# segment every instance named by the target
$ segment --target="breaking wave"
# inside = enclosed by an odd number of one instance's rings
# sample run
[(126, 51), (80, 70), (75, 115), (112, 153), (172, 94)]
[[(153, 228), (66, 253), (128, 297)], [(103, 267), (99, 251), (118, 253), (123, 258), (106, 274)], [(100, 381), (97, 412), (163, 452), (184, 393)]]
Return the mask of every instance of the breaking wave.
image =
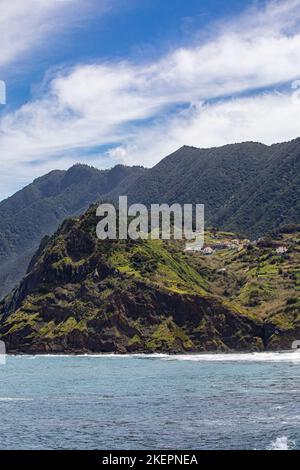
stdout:
[(285, 362), (300, 363), (300, 352), (298, 349), (297, 351), (279, 352), (266, 352), (244, 353), (237, 353), (215, 354), (195, 354), (177, 355), (173, 356), (169, 355), (165, 355), (162, 359), (167, 360), (195, 361), (207, 361), (214, 362), (218, 361), (223, 362), (229, 361), (238, 362)]
[(268, 450), (293, 450), (295, 447), (295, 442), (287, 437), (286, 436), (282, 436), (276, 438), (267, 449)]
[(115, 359), (124, 358), (128, 359), (132, 358), (147, 359), (156, 359), (170, 361), (186, 361), (229, 362), (283, 362), (300, 364), (300, 350), (289, 350), (291, 351), (273, 352), (234, 353), (210, 353), (176, 354), (165, 354), (161, 353), (147, 354), (116, 354), (112, 353), (86, 354), (38, 354), (34, 356), (30, 355), (17, 355), (16, 358), (26, 358), (30, 359), (39, 358), (80, 357), (85, 358), (111, 358)]

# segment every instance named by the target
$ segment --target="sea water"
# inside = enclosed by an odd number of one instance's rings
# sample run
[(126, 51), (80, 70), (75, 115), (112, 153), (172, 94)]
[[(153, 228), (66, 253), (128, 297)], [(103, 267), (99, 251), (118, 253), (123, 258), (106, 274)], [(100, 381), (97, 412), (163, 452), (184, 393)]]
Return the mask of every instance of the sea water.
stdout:
[(0, 365), (0, 449), (219, 449), (265, 449), (276, 450), (300, 448), (300, 351), (283, 353), (180, 355), (176, 356), (160, 355), (35, 356), (7, 356), (5, 365)]

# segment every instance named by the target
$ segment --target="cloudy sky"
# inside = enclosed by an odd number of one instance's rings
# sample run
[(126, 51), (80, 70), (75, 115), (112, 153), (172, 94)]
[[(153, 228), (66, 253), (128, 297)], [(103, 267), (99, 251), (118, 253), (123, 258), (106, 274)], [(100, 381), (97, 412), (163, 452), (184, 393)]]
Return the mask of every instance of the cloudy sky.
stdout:
[(200, 147), (219, 146), (228, 143), (252, 140), (271, 144), (300, 136), (300, 0), (261, 1), (255, 0), (90, 0), (0, 0), (0, 79), (6, 82), (8, 103), (0, 106), (0, 200), (10, 195), (39, 176), (55, 168), (66, 168), (77, 162), (85, 162), (104, 169), (118, 163), (152, 166), (165, 156), (185, 144)]

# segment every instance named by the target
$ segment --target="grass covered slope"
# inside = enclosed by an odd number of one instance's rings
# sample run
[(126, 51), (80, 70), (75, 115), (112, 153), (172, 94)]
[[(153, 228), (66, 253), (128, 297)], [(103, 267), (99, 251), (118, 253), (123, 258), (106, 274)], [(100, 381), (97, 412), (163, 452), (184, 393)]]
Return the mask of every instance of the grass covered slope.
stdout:
[(209, 267), (218, 273), (214, 280), (215, 289), (223, 297), (245, 309), (254, 318), (263, 320), (266, 328), (276, 326), (277, 332), (268, 341), (268, 348), (278, 347), (282, 346), (282, 335), (287, 339), (283, 346), (288, 347), (291, 342), (300, 338), (300, 226), (292, 225), (283, 228), (271, 236), (263, 238), (255, 244), (251, 244), (238, 252), (227, 251), (217, 252), (208, 261)]
[(180, 243), (156, 241), (98, 241), (95, 236), (96, 219), (95, 208), (91, 208), (84, 217), (66, 221), (56, 235), (45, 241), (31, 263), (28, 274), (15, 291), (1, 303), (0, 334), (10, 351), (106, 351), (120, 352), (133, 351), (167, 351), (171, 352), (208, 350), (259, 349), (263, 347), (261, 324), (243, 314), (214, 294), (205, 263), (193, 266), (189, 255), (185, 254)]
[[(28, 273), (18, 287), (0, 304), (0, 337), (5, 341), (9, 351), (27, 352), (154, 352), (216, 351), (277, 349), (290, 346), (291, 341), (299, 335), (300, 234), (296, 232), (277, 235), (276, 239), (261, 241), (259, 245), (237, 250), (227, 249), (217, 251), (211, 256), (205, 256), (201, 253), (184, 253), (182, 242), (148, 241), (98, 241), (95, 235), (96, 224), (95, 207), (91, 207), (83, 217), (66, 221), (55, 235), (44, 241), (30, 264)], [(233, 240), (234, 234), (207, 232), (205, 241), (212, 246)], [(275, 255), (277, 247), (282, 244), (288, 246), (288, 252), (281, 256)]]

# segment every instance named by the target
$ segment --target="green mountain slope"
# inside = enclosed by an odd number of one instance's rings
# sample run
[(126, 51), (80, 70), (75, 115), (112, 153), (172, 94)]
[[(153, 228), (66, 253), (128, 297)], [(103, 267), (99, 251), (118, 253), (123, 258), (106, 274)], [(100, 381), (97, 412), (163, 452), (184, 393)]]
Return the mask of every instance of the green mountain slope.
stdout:
[(122, 184), (122, 190), (126, 190), (127, 186), (132, 184), (133, 180), (142, 174), (144, 170), (140, 167), (127, 167), (119, 165), (112, 169), (103, 171), (84, 165), (75, 165), (67, 171), (54, 171), (38, 179), (11, 197), (0, 203), (0, 297), (12, 289), (25, 273), (29, 262), (43, 237), (54, 232), (66, 217), (82, 213), (94, 202), (101, 199), (103, 195)]
[[(43, 242), (30, 265), (28, 274), (19, 285), (0, 305), (0, 337), (6, 344), (9, 351), (28, 352), (160, 352), (254, 350), (286, 348), (300, 334), (299, 297), (300, 234), (295, 228), (289, 233), (277, 235), (273, 240), (261, 240), (257, 246), (240, 247), (240, 251), (230, 248), (216, 251), (211, 257), (201, 254), (184, 252), (182, 242), (167, 241), (98, 241), (95, 236), (96, 219), (94, 206), (84, 216), (66, 221), (55, 235)], [(220, 243), (232, 244), (235, 234), (206, 232), (206, 243), (213, 247)], [(278, 256), (275, 249), (283, 244), (288, 252)]]
[(257, 143), (249, 142), (208, 149), (199, 149), (185, 146), (163, 160), (133, 183), (128, 194), (131, 201), (143, 202), (147, 204), (156, 203), (205, 203), (206, 221), (208, 225), (241, 232), (252, 237), (262, 236), (285, 223), (300, 222), (300, 138), (290, 142), (268, 146)]
[(101, 199), (116, 200), (121, 195), (128, 195), (131, 202), (144, 203), (205, 203), (206, 225), (243, 233), (253, 238), (263, 235), (287, 223), (300, 221), (300, 138), (290, 142), (268, 146), (257, 143), (249, 142), (208, 149), (199, 149), (185, 146), (163, 160), (152, 169), (146, 170), (140, 167), (126, 167), (119, 165), (111, 170), (102, 171), (83, 165), (77, 165), (66, 172), (62, 171), (54, 171), (40, 178), (10, 198), (0, 203), (0, 297), (11, 289), (23, 276), (29, 261), (43, 236), (52, 234), (66, 217), (83, 213), (89, 205)]

